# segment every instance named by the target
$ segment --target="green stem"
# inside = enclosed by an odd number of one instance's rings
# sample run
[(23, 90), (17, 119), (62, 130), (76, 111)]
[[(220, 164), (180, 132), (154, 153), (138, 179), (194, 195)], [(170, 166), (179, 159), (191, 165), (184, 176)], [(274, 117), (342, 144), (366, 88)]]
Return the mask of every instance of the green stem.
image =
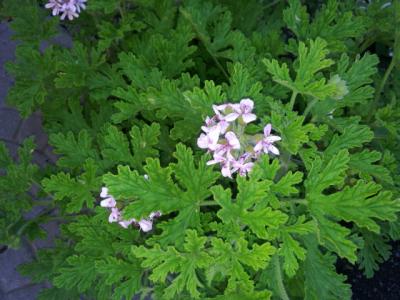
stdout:
[(289, 106), (289, 108), (292, 112), (295, 102), (295, 100), (297, 96), (298, 92), (295, 91), (294, 90), (290, 99)]
[(210, 201), (204, 201), (200, 203), (200, 206), (218, 206), (220, 205), (216, 202), (212, 200), (208, 200)]
[(277, 254), (275, 254), (274, 259), (274, 264), (275, 274), (277, 282), (280, 299), (285, 300), (290, 300), (290, 299), (287, 293), (284, 285), (281, 271), (279, 255)]
[(387, 80), (395, 65), (395, 55), (393, 55), (392, 59), (388, 67), (385, 72), (383, 77), (377, 90), (371, 107), (369, 110), (369, 114), (368, 115), (367, 120), (370, 121), (373, 115), (376, 111), (377, 105), (378, 107), (378, 102), (385, 85)]
[(310, 112), (312, 108), (317, 102), (318, 101), (315, 97), (311, 102), (309, 102), (303, 114), (304, 118), (306, 118)]

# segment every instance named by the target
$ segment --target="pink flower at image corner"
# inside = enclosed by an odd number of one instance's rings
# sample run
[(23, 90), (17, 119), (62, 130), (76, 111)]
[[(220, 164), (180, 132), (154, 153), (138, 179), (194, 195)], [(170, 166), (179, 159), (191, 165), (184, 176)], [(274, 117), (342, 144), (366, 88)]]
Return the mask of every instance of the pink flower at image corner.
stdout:
[[(108, 193), (108, 188), (103, 186), (100, 193), (100, 197), (104, 199), (100, 202), (100, 206), (110, 209), (110, 214), (108, 219), (109, 223), (117, 222), (120, 226), (126, 229), (132, 224), (137, 226), (144, 232), (148, 232), (152, 230), (153, 220), (160, 217), (163, 214), (159, 211), (157, 211), (150, 213), (149, 217), (142, 219), (138, 222), (133, 218), (125, 221), (122, 217), (122, 213), (116, 205), (116, 201), (114, 197)], [(144, 175), (145, 180), (148, 180), (150, 178), (146, 175)]]
[(208, 161), (207, 165), (219, 164), (221, 167), (221, 172), (222, 176), (232, 178), (232, 174), (237, 173), (241, 176), (246, 176), (252, 169), (254, 165), (254, 160), (258, 159), (261, 153), (279, 155), (279, 150), (273, 143), (282, 139), (279, 136), (271, 135), (272, 128), (271, 124), (267, 124), (264, 129), (264, 134), (261, 141), (257, 134), (255, 137), (245, 133), (245, 127), (251, 122), (255, 121), (258, 117), (252, 111), (254, 108), (254, 103), (250, 98), (246, 98), (237, 103), (229, 103), (211, 106), (216, 114), (210, 118), (207, 116), (205, 120), (205, 125), (201, 127), (202, 132), (197, 140), (197, 144), (200, 148), (205, 149), (213, 155), (213, 159)]
[(50, 9), (52, 10), (52, 14), (53, 16), (60, 15), (61, 13), (60, 19), (63, 20), (68, 17), (69, 21), (79, 17), (79, 13), (83, 10), (86, 9), (86, 4), (87, 0), (49, 0), (47, 4), (45, 4), (45, 8)]

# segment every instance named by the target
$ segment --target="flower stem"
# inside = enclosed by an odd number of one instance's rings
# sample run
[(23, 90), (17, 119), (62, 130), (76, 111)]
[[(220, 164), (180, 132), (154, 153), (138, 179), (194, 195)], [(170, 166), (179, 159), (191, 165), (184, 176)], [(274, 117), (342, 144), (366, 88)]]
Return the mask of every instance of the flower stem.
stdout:
[(317, 103), (317, 99), (315, 98), (310, 102), (309, 102), (303, 114), (304, 118), (306, 118), (310, 112), (313, 106)]
[(372, 106), (369, 110), (369, 113), (367, 119), (369, 121), (371, 120), (372, 116), (376, 111), (376, 108), (378, 104), (379, 99), (382, 93), (382, 92), (387, 80), (395, 65), (395, 56), (394, 54), (389, 65), (385, 72), (383, 77), (377, 90), (376, 91), (375, 96), (373, 101)]
[(289, 106), (290, 111), (291, 109), (292, 111), (295, 103), (295, 100), (297, 96), (298, 92), (295, 91), (294, 90), (290, 99)]
[(284, 285), (281, 271), (279, 255), (277, 254), (276, 253), (273, 259), (273, 260), (277, 285), (280, 298), (281, 299), (286, 300), (290, 300), (290, 299), (287, 293)]

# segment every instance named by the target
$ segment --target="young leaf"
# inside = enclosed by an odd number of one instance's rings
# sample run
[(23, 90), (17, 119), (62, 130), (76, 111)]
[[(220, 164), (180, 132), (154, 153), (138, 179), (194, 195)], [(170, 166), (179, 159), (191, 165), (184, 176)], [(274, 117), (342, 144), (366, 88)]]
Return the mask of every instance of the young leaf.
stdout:
[(149, 278), (154, 282), (164, 283), (170, 273), (176, 273), (177, 275), (164, 291), (164, 295), (165, 299), (171, 299), (182, 291), (188, 291), (193, 299), (199, 299), (201, 295), (198, 289), (203, 286), (198, 277), (197, 271), (209, 267), (212, 263), (212, 257), (204, 251), (205, 244), (207, 239), (206, 237), (198, 237), (196, 230), (187, 230), (184, 246), (184, 251), (180, 252), (176, 248), (169, 246), (166, 250), (162, 250), (157, 244), (150, 249), (143, 246), (137, 247), (133, 247), (133, 252), (137, 258), (143, 258), (142, 267), (152, 269), (152, 273)]
[(257, 244), (253, 245), (252, 250), (248, 249), (248, 242), (242, 238), (236, 241), (233, 245), (230, 243), (218, 238), (212, 238), (212, 249), (210, 250), (215, 259), (214, 263), (209, 268), (207, 271), (207, 277), (210, 284), (215, 276), (220, 273), (225, 276), (229, 277), (225, 294), (236, 293), (239, 291), (244, 291), (248, 293), (253, 292), (254, 284), (244, 266), (248, 266), (256, 271), (266, 267), (271, 257), (275, 253), (275, 248), (268, 243), (260, 245)]
[(49, 143), (55, 148), (54, 153), (63, 155), (57, 162), (58, 166), (72, 169), (77, 168), (81, 168), (84, 162), (89, 158), (99, 161), (98, 153), (93, 147), (92, 143), (92, 139), (89, 134), (86, 130), (81, 130), (76, 137), (72, 132), (68, 132), (65, 136), (63, 133), (51, 134), (49, 138)]

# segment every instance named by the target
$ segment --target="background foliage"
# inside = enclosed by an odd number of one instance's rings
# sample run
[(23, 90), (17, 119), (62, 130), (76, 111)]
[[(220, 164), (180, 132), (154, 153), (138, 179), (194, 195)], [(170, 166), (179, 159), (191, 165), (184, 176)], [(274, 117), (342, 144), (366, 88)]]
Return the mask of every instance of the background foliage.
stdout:
[[(51, 218), (47, 213), (27, 222), (21, 215), (35, 204), (27, 193), (33, 185), (40, 187), (39, 196), (48, 199), (48, 212), (56, 211), (64, 221), (55, 248), (40, 250), (38, 259), (21, 267), (20, 271), (38, 282), (49, 280), (54, 286), (41, 292), (40, 299), (74, 299), (82, 295), (88, 299), (130, 299), (134, 294), (151, 295), (155, 299), (351, 299), (351, 288), (344, 275), (336, 273), (335, 262), (338, 256), (360, 266), (369, 277), (390, 254), (390, 239), (399, 239), (399, 150), (400, 6), (399, 1), (306, 1), (252, 1), (89, 0), (87, 9), (74, 22), (61, 22), (44, 9), (42, 0), (3, 0), (1, 9), (19, 41), (15, 62), (7, 64), (7, 70), (16, 80), (6, 99), (25, 117), (40, 109), (50, 142), (59, 158), (56, 165), (42, 171), (30, 162), (34, 142), (29, 138), (21, 148), (16, 163), (10, 158), (4, 145), (0, 144), (1, 189), (0, 242), (17, 248), (22, 235), (32, 239), (43, 235), (39, 225)], [(238, 101), (247, 97), (253, 99), (260, 121), (250, 129), (259, 132), (269, 121), (281, 137), (281, 156), (275, 158), (263, 157), (248, 178), (224, 179), (206, 163), (208, 156), (197, 149), (196, 142), (204, 118), (212, 113), (212, 104)], [(124, 217), (142, 218), (156, 209), (164, 214), (149, 234), (107, 223), (107, 211), (99, 206), (99, 192), (102, 185), (109, 187), (110, 193), (125, 204)], [(52, 42), (62, 26), (73, 36), (72, 48), (64, 48)], [(44, 50), (41, 44), (45, 39), (51, 45)]]

